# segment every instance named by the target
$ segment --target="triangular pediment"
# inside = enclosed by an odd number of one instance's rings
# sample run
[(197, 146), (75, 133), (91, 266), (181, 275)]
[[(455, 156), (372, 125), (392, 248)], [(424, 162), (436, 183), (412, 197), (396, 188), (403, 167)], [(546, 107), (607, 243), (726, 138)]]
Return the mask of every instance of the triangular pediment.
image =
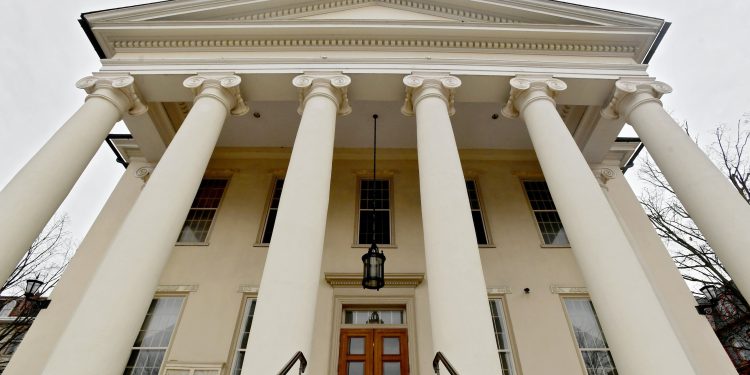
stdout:
[(262, 0), (258, 1), (236, 0), (174, 0), (151, 4), (91, 13), (85, 15), (91, 19), (117, 21), (154, 21), (206, 21), (210, 22), (287, 20), (310, 21), (340, 20), (430, 22), (515, 23), (522, 24), (624, 26), (642, 26), (655, 22), (651, 18), (554, 1), (524, 0), (494, 0), (482, 1), (468, 0), (438, 1), (388, 0), (322, 0), (307, 2), (284, 0)]
[(82, 22), (99, 44), (95, 46), (103, 59), (120, 51), (139, 51), (169, 48), (200, 50), (239, 50), (272, 48), (305, 49), (395, 49), (413, 51), (485, 51), (492, 52), (525, 51), (560, 54), (596, 54), (643, 59), (664, 24), (664, 20), (549, 0), (429, 0), (321, 0), (306, 2), (291, 0), (175, 0), (84, 14)]

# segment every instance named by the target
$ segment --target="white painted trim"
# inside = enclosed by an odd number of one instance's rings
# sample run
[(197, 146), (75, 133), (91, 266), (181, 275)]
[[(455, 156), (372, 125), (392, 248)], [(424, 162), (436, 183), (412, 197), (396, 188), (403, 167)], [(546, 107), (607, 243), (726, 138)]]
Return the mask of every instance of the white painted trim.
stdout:
[[(156, 290), (156, 293), (173, 293), (194, 292), (198, 292), (199, 284), (182, 284), (180, 285), (159, 285)], [(154, 298), (158, 298), (158, 296)]]

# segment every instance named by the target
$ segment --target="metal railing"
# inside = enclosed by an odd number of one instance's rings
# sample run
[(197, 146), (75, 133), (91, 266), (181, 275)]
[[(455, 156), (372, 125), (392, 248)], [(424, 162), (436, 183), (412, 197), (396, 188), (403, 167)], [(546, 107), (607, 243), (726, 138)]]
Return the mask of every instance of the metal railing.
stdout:
[(278, 375), (286, 375), (293, 367), (298, 360), (300, 362), (299, 371), (300, 375), (304, 373), (307, 365), (307, 361), (304, 355), (301, 351), (298, 351), (290, 360), (279, 373)]
[(442, 352), (438, 351), (435, 356), (433, 360), (433, 369), (436, 375), (440, 375), (440, 362), (442, 362), (445, 367), (449, 373), (449, 374), (454, 375), (458, 375), (458, 373), (443, 354)]

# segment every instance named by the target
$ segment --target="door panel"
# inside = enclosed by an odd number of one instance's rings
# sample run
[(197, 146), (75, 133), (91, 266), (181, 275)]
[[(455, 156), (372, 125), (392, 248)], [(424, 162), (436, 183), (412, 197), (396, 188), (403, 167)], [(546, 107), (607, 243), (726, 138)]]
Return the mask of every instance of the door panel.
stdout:
[(340, 338), (339, 368), (338, 373), (342, 375), (374, 375), (372, 366), (374, 355), (372, 347), (374, 333), (372, 329), (342, 329)]
[(374, 375), (405, 375), (409, 373), (407, 332), (403, 329), (380, 329), (374, 331), (375, 349), (374, 351), (375, 369)]
[(341, 329), (338, 375), (409, 375), (408, 350), (408, 338), (406, 329)]

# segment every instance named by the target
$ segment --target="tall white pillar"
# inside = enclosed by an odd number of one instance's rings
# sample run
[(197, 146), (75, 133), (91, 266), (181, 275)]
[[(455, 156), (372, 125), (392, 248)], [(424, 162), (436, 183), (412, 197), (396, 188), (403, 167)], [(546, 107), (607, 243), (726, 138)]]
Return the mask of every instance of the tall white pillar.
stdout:
[(132, 347), (170, 254), (198, 188), (228, 113), (240, 115), (248, 112), (239, 93), (240, 78), (236, 76), (200, 75), (188, 78), (184, 84), (196, 92), (194, 106), (168, 147), (109, 247), (71, 319), (50, 356), (43, 372), (44, 375), (122, 375)]
[(664, 94), (673, 91), (669, 85), (658, 81), (618, 80), (612, 101), (602, 114), (612, 119), (621, 116), (634, 128), (659, 168), (711, 247), (717, 254), (735, 282), (744, 295), (750, 296), (750, 217), (750, 206), (739, 194), (729, 181), (686, 133), (663, 108), (659, 98)]
[(566, 85), (563, 81), (549, 77), (518, 77), (512, 79), (510, 98), (502, 113), (507, 117), (523, 117), (545, 178), (569, 239), (572, 249), (582, 273), (608, 342), (619, 373), (625, 375), (658, 374), (696, 374), (693, 369), (636, 255), (591, 170), (557, 111), (554, 98), (557, 92), (565, 89)]
[(0, 192), (0, 275), (0, 280), (6, 280), (22, 257), (66, 197), (116, 122), (127, 112), (134, 115), (145, 113), (147, 108), (140, 100), (135, 92), (133, 76), (116, 76), (98, 75), (94, 77), (85, 77), (76, 83), (77, 87), (85, 90), (89, 94), (81, 108), (69, 119)]
[(461, 374), (502, 374), (501, 370), (488, 301), (487, 291), (462, 168), (449, 116), (455, 112), (453, 105), (454, 89), (460, 86), (461, 82), (458, 78), (447, 75), (414, 74), (403, 78), (407, 89), (406, 100), (401, 112), (407, 115), (416, 115), (418, 163), (427, 279), (434, 352), (441, 351)]
[(346, 75), (309, 73), (295, 77), (292, 83), (300, 89), (300, 107), (298, 111), (302, 116), (285, 179), (277, 215), (260, 285), (257, 305), (242, 370), (242, 375), (277, 374), (296, 352), (302, 351), (309, 360), (321, 360), (310, 358), (319, 285), (321, 281), (321, 269), (329, 196), (336, 117), (351, 112), (347, 97), (347, 88), (351, 79)]

